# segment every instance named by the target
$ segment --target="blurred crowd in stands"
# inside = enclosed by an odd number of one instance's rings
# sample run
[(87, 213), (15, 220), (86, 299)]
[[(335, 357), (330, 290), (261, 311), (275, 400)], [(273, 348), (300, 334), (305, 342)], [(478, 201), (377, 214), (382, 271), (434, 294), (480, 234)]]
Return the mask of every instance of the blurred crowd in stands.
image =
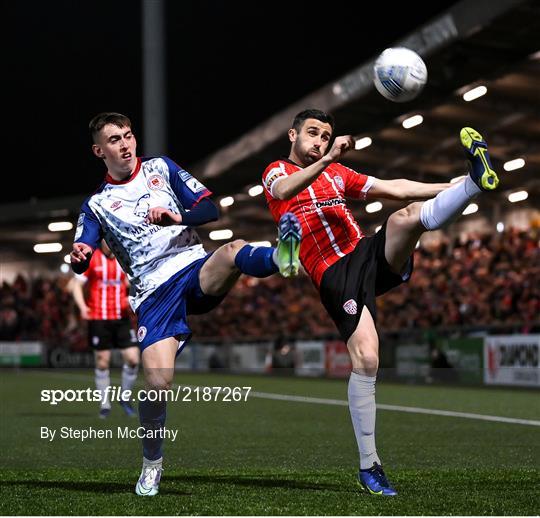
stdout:
[[(418, 248), (415, 253), (415, 266), (412, 280), (378, 299), (378, 326), (381, 330), (422, 329), (437, 327), (474, 326), (506, 324), (519, 326), (519, 332), (537, 331), (540, 319), (540, 252), (538, 231), (521, 232), (510, 230), (503, 233), (484, 236), (470, 236), (465, 242), (445, 243)], [(220, 306), (208, 314), (189, 317), (194, 336), (199, 339), (217, 337), (224, 339), (287, 336), (298, 338), (311, 338), (336, 335), (335, 327), (321, 305), (317, 292), (306, 275), (286, 281), (278, 276), (263, 280), (243, 277)], [(0, 340), (41, 340), (54, 345), (68, 345), (77, 351), (86, 348), (86, 330), (67, 287), (69, 276), (46, 279), (32, 279), (21, 275), (11, 284), (4, 282), (0, 289)]]
[(20, 274), (11, 285), (4, 282), (0, 288), (0, 340), (12, 341), (33, 340), (43, 341), (52, 344), (68, 344), (77, 349), (83, 349), (86, 345), (86, 325), (82, 325), (78, 310), (71, 294), (67, 287), (70, 278), (66, 276), (52, 277), (48, 279), (40, 278), (31, 279)]

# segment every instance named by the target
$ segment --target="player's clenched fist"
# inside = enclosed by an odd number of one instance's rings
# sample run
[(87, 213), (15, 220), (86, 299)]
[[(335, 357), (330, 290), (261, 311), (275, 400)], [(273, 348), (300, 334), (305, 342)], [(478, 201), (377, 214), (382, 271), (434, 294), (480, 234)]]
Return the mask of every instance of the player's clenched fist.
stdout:
[(84, 243), (74, 243), (73, 248), (70, 254), (70, 259), (72, 264), (80, 263), (89, 259), (93, 252), (93, 249), (88, 245)]
[(146, 219), (148, 223), (164, 226), (174, 225), (181, 223), (182, 219), (181, 215), (173, 212), (171, 210), (160, 207), (154, 207), (150, 208)]
[(347, 152), (355, 147), (355, 142), (352, 136), (348, 135), (344, 136), (337, 136), (328, 154), (332, 161), (337, 161)]

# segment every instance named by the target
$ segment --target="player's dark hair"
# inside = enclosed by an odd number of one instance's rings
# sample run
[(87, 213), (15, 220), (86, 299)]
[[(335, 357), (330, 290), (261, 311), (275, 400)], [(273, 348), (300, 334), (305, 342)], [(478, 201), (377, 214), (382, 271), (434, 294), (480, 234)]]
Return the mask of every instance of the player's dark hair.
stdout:
[(113, 112), (103, 112), (93, 117), (89, 124), (89, 130), (92, 141), (95, 143), (97, 134), (100, 132), (105, 125), (110, 124), (114, 125), (120, 128), (125, 127), (131, 128), (131, 123), (130, 119), (126, 116), (122, 114)]
[(322, 111), (317, 109), (306, 109), (296, 115), (293, 122), (293, 128), (299, 133), (305, 121), (306, 120), (312, 118), (321, 121), (321, 122), (330, 124), (333, 132), (335, 124), (333, 116)]

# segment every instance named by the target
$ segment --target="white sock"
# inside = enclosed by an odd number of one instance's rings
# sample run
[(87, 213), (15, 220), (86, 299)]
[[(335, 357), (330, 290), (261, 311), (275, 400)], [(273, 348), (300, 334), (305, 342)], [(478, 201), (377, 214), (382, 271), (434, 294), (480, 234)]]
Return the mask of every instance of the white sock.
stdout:
[(139, 367), (136, 364), (134, 367), (130, 367), (128, 364), (124, 364), (122, 370), (122, 374), (121, 391), (122, 395), (126, 390), (131, 390), (134, 384), (137, 377)]
[(455, 220), (460, 215), (470, 200), (477, 196), (481, 191), (469, 175), (467, 175), (465, 180), (439, 193), (435, 197), (424, 202), (421, 208), (420, 215), (420, 221), (427, 230), (434, 230), (439, 229)]
[(143, 466), (146, 467), (159, 467), (161, 468), (163, 461), (163, 456), (158, 459), (152, 461), (147, 459), (143, 456)]
[(274, 248), (272, 256), (272, 259), (275, 265), (279, 267), (279, 263), (277, 255), (277, 248)]
[(100, 391), (101, 401), (101, 409), (110, 409), (111, 407), (110, 401), (105, 399), (107, 393), (107, 389), (110, 385), (110, 373), (109, 369), (99, 369), (95, 368), (95, 382), (96, 388)]
[(362, 375), (352, 372), (349, 380), (348, 389), (348, 396), (349, 408), (360, 455), (360, 469), (368, 469), (372, 467), (374, 462), (381, 463), (376, 451), (375, 438), (375, 422), (376, 418), (375, 387), (376, 377)]

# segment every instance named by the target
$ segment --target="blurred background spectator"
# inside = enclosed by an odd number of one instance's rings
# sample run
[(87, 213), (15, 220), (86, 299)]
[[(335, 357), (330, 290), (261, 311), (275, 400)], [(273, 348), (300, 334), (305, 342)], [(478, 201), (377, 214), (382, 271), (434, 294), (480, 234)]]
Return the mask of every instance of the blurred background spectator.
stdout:
[[(462, 241), (444, 242), (416, 249), (413, 279), (378, 300), (378, 321), (382, 331), (462, 326), (517, 325), (520, 332), (527, 333), (539, 327), (540, 301), (540, 250), (537, 237), (533, 231), (525, 232), (510, 229), (502, 233), (481, 236), (472, 234)], [(264, 280), (243, 277), (221, 305), (209, 314), (189, 317), (193, 333), (197, 339), (212, 338), (224, 339), (293, 337), (299, 339), (336, 336), (335, 327), (322, 307), (317, 293), (306, 275), (287, 281), (277, 275)], [(20, 275), (10, 284), (4, 282), (0, 289), (0, 340), (41, 340), (54, 345), (65, 345), (77, 350), (85, 349), (85, 326), (66, 287), (69, 277), (65, 276), (29, 280)], [(286, 360), (287, 354), (281, 354), (279, 345), (275, 352)]]

